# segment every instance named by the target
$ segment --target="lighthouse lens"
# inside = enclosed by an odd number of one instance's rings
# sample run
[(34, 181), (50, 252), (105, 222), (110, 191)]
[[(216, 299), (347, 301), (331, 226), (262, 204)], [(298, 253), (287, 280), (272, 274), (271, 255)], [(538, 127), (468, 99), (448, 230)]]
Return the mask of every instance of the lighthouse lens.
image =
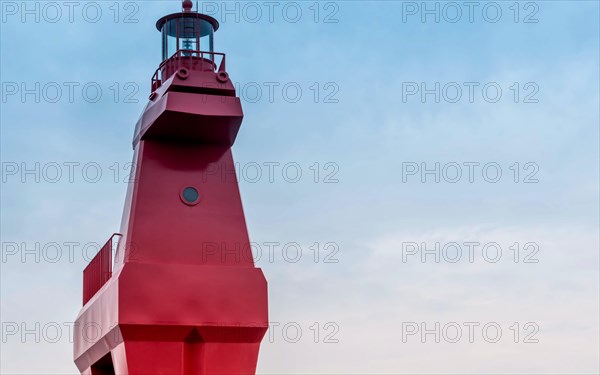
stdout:
[(192, 187), (187, 187), (182, 191), (182, 196), (186, 203), (191, 204), (193, 204), (197, 202), (199, 198), (199, 194), (198, 190)]

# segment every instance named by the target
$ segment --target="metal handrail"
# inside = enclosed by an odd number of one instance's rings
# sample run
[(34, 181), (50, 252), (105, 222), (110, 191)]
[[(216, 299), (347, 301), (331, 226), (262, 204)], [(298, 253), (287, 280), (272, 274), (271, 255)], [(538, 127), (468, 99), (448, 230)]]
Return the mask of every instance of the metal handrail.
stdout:
[[(226, 56), (224, 53), (195, 50), (183, 50), (179, 49), (172, 56), (162, 62), (152, 76), (151, 91), (153, 92), (161, 86), (164, 79), (169, 77), (182, 67), (184, 61), (189, 60), (190, 67), (195, 61), (200, 61), (200, 68), (203, 69), (206, 60), (211, 61), (211, 65), (213, 65), (215, 72), (224, 72), (226, 68)], [(162, 74), (164, 68), (173, 64), (176, 61), (175, 68), (166, 72), (165, 77)], [(222, 58), (218, 68), (216, 68), (215, 57), (220, 55)], [(211, 57), (205, 59), (205, 55)]]
[(123, 237), (118, 233), (114, 233), (89, 263), (83, 271), (83, 304), (85, 305), (112, 276), (112, 260), (113, 240), (115, 236)]

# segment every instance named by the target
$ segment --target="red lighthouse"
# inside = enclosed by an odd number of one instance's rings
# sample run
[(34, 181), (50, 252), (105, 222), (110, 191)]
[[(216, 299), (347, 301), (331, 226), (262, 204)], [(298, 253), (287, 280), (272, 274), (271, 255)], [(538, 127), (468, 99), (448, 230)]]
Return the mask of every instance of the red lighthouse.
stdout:
[[(268, 327), (267, 306), (267, 284), (262, 271), (254, 266), (231, 150), (243, 118), (241, 104), (226, 70), (224, 54), (213, 51), (213, 35), (220, 25), (212, 17), (192, 11), (192, 1), (184, 0), (183, 11), (162, 17), (156, 25), (162, 36), (162, 62), (152, 78), (152, 93), (135, 129), (133, 140), (134, 152), (132, 178), (128, 188), (120, 234), (113, 236), (84, 270), (83, 307), (77, 318), (74, 331), (74, 361), (82, 374), (255, 374), (260, 343)], [(114, 267), (112, 249), (115, 242)]]

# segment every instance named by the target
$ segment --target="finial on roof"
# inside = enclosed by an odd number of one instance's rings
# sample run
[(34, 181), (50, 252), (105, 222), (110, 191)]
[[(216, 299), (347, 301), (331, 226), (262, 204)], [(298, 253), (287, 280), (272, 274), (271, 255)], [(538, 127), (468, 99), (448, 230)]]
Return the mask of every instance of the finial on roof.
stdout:
[(183, 0), (182, 5), (185, 13), (186, 12), (190, 12), (193, 6), (193, 2), (190, 0)]

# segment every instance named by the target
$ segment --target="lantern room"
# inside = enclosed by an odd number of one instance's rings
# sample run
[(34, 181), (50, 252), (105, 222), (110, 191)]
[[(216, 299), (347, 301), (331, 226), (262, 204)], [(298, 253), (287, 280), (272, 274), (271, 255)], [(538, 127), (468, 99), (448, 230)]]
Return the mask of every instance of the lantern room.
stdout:
[(191, 0), (185, 0), (182, 5), (183, 9), (181, 13), (176, 13), (165, 16), (158, 20), (156, 24), (157, 29), (161, 32), (162, 38), (162, 60), (165, 61), (175, 54), (180, 50), (182, 56), (187, 56), (196, 55), (195, 51), (209, 52), (202, 57), (213, 59), (214, 45), (214, 32), (218, 29), (219, 25), (217, 20), (209, 16), (191, 10), (193, 5)]

